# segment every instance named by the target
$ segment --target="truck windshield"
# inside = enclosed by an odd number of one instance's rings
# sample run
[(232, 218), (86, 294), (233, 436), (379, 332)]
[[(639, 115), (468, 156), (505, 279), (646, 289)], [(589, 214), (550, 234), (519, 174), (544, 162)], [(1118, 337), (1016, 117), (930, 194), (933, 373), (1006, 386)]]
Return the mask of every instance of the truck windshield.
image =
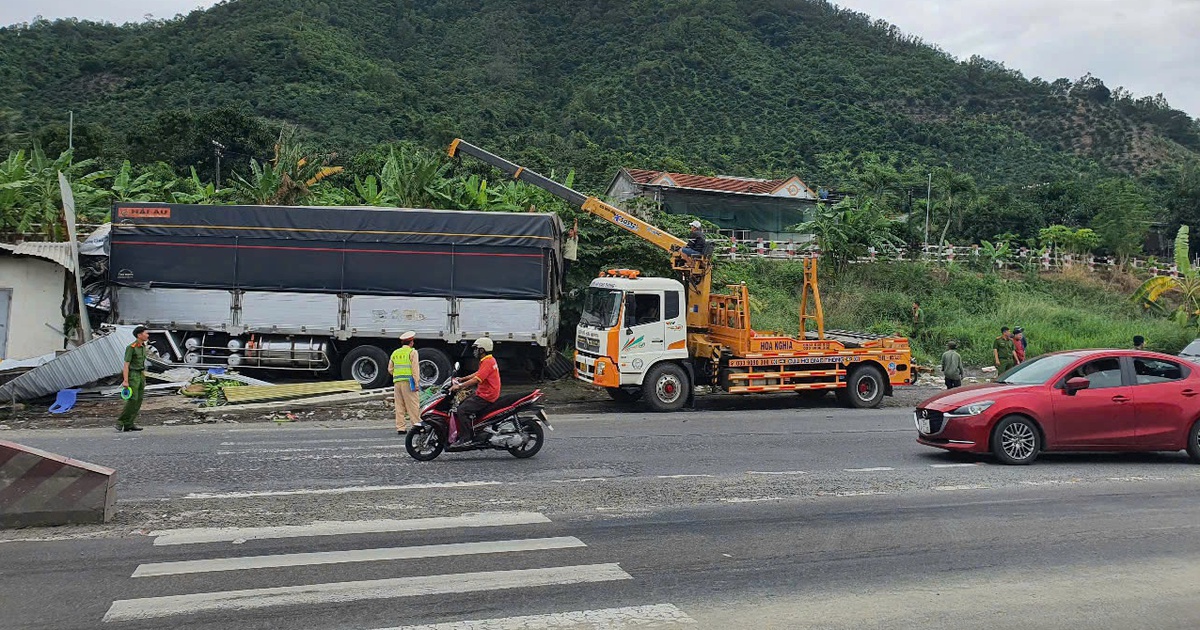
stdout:
[(609, 289), (589, 288), (586, 294), (582, 314), (580, 320), (581, 325), (604, 329), (617, 326), (623, 292)]

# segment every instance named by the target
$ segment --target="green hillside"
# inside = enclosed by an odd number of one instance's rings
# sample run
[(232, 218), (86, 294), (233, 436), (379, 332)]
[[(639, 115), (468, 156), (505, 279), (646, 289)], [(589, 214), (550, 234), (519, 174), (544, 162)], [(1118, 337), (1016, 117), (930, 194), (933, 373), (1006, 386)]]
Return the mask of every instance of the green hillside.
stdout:
[(1136, 99), (1095, 79), (1043, 81), (979, 58), (960, 62), (884, 23), (814, 0), (562, 2), (532, 3), (509, 0), (235, 0), (179, 19), (123, 27), (62, 20), (0, 30), (0, 81), (6, 86), (0, 138), (10, 149), (38, 138), (51, 149), (64, 143), (66, 111), (76, 111), (78, 153), (145, 163), (165, 159), (181, 170), (192, 163), (211, 169), (211, 138), (227, 144), (233, 156), (264, 155), (273, 133), (263, 133), (254, 119), (297, 125), (313, 140), (347, 154), (387, 141), (408, 140), (435, 147), (461, 134), (544, 168), (575, 168), (584, 187), (601, 188), (619, 164), (765, 176), (797, 173), (818, 184), (845, 186), (838, 162), (868, 151), (908, 165), (948, 166), (986, 184), (1021, 186), (1114, 172), (1144, 176), (1200, 152), (1200, 124), (1156, 98)]

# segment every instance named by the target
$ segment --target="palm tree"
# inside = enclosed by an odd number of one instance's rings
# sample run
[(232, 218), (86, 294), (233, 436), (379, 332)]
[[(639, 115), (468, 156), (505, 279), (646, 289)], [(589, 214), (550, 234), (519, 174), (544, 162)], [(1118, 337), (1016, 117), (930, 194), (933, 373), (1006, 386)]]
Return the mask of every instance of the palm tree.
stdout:
[(1170, 295), (1178, 295), (1179, 305), (1171, 314), (1171, 318), (1183, 325), (1193, 324), (1200, 315), (1200, 268), (1193, 267), (1189, 259), (1189, 229), (1186, 225), (1180, 227), (1174, 246), (1174, 253), (1178, 276), (1157, 276), (1149, 279), (1134, 293), (1133, 300), (1145, 308), (1165, 313), (1168, 308), (1162, 303), (1164, 297)]

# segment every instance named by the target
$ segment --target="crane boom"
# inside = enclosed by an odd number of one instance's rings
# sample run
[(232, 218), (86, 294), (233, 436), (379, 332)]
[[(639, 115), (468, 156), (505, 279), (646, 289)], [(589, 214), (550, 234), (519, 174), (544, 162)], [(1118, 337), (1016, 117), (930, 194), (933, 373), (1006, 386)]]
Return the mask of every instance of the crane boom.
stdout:
[(669, 252), (677, 250), (685, 245), (685, 241), (593, 196), (585, 195), (553, 180), (516, 164), (460, 139), (454, 139), (448, 150), (448, 154), (452, 157), (465, 153), (506, 173), (518, 181), (522, 181), (542, 189), (645, 240), (658, 247)]

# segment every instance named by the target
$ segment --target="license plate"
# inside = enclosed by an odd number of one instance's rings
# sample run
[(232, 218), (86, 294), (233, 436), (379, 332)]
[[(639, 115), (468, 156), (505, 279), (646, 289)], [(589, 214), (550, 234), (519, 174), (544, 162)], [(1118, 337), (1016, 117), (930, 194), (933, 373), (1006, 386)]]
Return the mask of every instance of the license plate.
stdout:
[(928, 417), (923, 417), (918, 414), (914, 414), (915, 416), (919, 432), (927, 434), (930, 433), (931, 429), (930, 421)]

